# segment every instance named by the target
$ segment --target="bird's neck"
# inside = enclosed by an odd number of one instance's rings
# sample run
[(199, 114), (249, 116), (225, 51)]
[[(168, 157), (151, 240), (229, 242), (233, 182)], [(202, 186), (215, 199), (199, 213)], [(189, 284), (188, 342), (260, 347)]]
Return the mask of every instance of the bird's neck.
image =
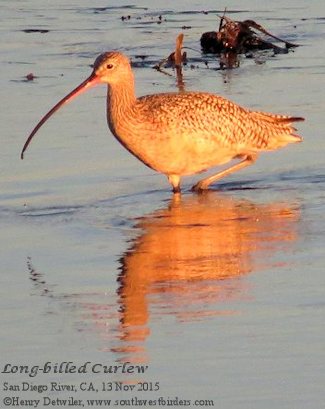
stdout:
[(107, 98), (107, 116), (108, 124), (112, 132), (116, 134), (116, 128), (118, 128), (120, 123), (127, 121), (136, 103), (135, 89), (134, 85), (134, 81), (133, 77), (126, 81), (117, 85), (118, 84), (112, 84), (108, 85)]

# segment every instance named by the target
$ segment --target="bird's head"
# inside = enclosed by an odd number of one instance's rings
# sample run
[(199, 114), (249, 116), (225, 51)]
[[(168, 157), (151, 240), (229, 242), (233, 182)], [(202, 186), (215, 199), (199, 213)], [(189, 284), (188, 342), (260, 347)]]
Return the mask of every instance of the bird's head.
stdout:
[(90, 76), (78, 86), (58, 102), (37, 124), (30, 134), (25, 143), (21, 153), (21, 160), (24, 156), (24, 153), (29, 145), (33, 137), (44, 123), (62, 106), (89, 88), (101, 83), (105, 83), (109, 85), (120, 84), (123, 86), (123, 84), (132, 78), (131, 66), (127, 57), (121, 53), (113, 51), (103, 53), (97, 57), (93, 65), (93, 70)]
[(125, 79), (129, 79), (130, 77), (131, 67), (128, 58), (123, 54), (118, 52), (112, 51), (114, 52), (106, 52), (98, 56), (95, 61), (93, 65), (93, 71), (92, 76), (97, 79), (98, 82), (105, 83), (109, 84), (120, 83)]

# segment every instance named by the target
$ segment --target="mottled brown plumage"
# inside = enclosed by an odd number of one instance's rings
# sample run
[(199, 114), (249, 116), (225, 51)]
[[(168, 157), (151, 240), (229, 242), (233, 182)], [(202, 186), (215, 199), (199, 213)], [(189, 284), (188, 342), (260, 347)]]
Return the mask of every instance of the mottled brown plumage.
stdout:
[(126, 149), (149, 167), (166, 175), (175, 192), (180, 190), (180, 176), (195, 174), (237, 158), (242, 158), (241, 162), (223, 171), (202, 180), (193, 187), (194, 190), (206, 189), (212, 182), (252, 163), (259, 152), (277, 149), (290, 143), (299, 142), (303, 139), (294, 132), (291, 122), (303, 120), (302, 118), (251, 111), (217, 95), (201, 92), (166, 93), (150, 95), (136, 98), (134, 88), (134, 78), (130, 64), (126, 56), (118, 52), (107, 52), (99, 56), (95, 62), (93, 72), (90, 77), (64, 98), (49, 111), (33, 130), (26, 142), (22, 152), (22, 157), (33, 136), (46, 120), (63, 104), (87, 88), (98, 83), (108, 84), (107, 103), (107, 119), (110, 130)]

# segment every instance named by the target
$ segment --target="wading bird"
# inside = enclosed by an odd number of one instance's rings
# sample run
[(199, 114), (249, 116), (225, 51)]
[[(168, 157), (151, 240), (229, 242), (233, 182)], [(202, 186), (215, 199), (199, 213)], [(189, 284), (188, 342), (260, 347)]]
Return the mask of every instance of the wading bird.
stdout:
[(108, 125), (112, 133), (127, 150), (149, 167), (167, 176), (174, 192), (180, 192), (180, 180), (182, 176), (196, 174), (215, 166), (224, 164), (235, 158), (242, 159), (238, 163), (222, 171), (200, 180), (191, 190), (200, 191), (206, 189), (216, 180), (241, 169), (253, 163), (260, 152), (278, 149), (290, 143), (300, 142), (302, 138), (294, 133), (292, 122), (304, 120), (300, 117), (280, 115), (248, 110), (220, 96), (205, 92), (160, 93), (137, 98), (135, 94), (134, 76), (128, 58), (120, 52), (113, 51), (100, 54), (95, 61), (93, 71), (89, 77), (60, 101), (40, 120), (27, 139), (21, 153), (21, 158), (39, 128), (64, 104), (90, 87), (100, 83), (107, 84), (107, 117)]

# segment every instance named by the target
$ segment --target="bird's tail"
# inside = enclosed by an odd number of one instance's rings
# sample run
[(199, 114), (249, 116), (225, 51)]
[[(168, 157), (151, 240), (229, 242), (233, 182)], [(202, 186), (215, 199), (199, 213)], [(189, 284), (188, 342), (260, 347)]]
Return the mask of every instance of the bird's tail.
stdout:
[(259, 117), (263, 120), (274, 124), (275, 123), (281, 124), (281, 123), (285, 124), (289, 124), (293, 122), (303, 121), (306, 120), (302, 117), (298, 117), (282, 115), (267, 113), (259, 111), (254, 111), (254, 114)]
[(261, 112), (254, 112), (258, 119), (263, 121), (266, 127), (269, 127), (270, 131), (267, 146), (267, 150), (271, 150), (279, 148), (286, 145), (290, 143), (295, 143), (302, 142), (303, 138), (299, 135), (295, 133), (296, 129), (292, 124), (293, 122), (304, 121), (303, 117), (288, 116), (282, 115), (272, 114)]

